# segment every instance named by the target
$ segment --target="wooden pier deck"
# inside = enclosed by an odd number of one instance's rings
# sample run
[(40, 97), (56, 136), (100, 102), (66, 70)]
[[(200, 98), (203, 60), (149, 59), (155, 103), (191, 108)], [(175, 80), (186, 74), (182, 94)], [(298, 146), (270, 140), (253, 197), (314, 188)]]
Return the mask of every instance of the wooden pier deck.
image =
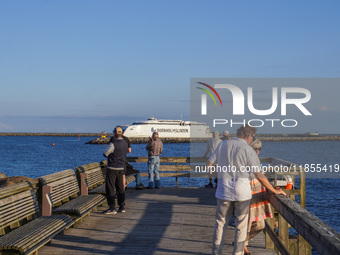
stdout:
[[(84, 218), (82, 222), (78, 223), (73, 227), (65, 231), (64, 235), (56, 236), (50, 245), (46, 245), (39, 250), (39, 255), (66, 254), (152, 254), (211, 254), (212, 238), (214, 227), (216, 200), (214, 196), (215, 189), (195, 188), (168, 188), (164, 187), (159, 190), (136, 190), (132, 188), (127, 188), (126, 213), (107, 215), (101, 214), (106, 207), (100, 207), (89, 216)], [(252, 255), (267, 255), (276, 254), (273, 250), (265, 250), (264, 234), (262, 233), (249, 243), (249, 249)], [(231, 244), (233, 240), (234, 229), (229, 226), (223, 254), (231, 254), (233, 248)]]

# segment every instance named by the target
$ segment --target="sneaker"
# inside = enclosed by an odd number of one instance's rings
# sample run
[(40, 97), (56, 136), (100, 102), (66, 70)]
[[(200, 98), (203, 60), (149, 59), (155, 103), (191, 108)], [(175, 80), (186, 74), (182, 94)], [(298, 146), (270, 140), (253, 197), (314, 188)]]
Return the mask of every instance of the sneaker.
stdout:
[(212, 183), (210, 183), (206, 185), (205, 184), (205, 188), (214, 188)]
[(153, 187), (149, 186), (148, 185), (147, 189), (155, 189)]
[(117, 214), (117, 211), (114, 209), (109, 209), (111, 208), (108, 209), (104, 211), (103, 210), (103, 214), (110, 215)]
[(137, 185), (136, 188), (136, 190), (144, 190), (145, 189), (144, 185)]
[(118, 213), (125, 213), (126, 212), (124, 207), (123, 206), (119, 208)]

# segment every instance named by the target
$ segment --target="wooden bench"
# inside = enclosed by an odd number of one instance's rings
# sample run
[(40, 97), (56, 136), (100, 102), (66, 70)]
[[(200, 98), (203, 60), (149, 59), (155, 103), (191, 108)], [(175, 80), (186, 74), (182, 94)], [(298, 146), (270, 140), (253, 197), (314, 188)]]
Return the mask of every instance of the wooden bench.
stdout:
[[(106, 193), (105, 186), (105, 171), (107, 164), (107, 160), (105, 160), (100, 163), (100, 164), (96, 162), (76, 167), (76, 169), (79, 175), (83, 174), (83, 173), (87, 174), (87, 178), (88, 192), (90, 194), (104, 194)], [(134, 181), (135, 177), (133, 175), (129, 175), (127, 176), (126, 177), (126, 182), (125, 186)]]
[(56, 215), (48, 217), (39, 217), (40, 212), (38, 204), (38, 200), (34, 188), (28, 183), (20, 183), (5, 187), (0, 189), (0, 254), (26, 254), (37, 253), (37, 250), (46, 243), (50, 242), (53, 237), (69, 227), (74, 223), (73, 219), (69, 216), (65, 215)]
[(96, 162), (88, 164), (77, 167), (76, 168), (77, 171), (79, 176), (83, 173), (87, 173), (87, 181), (88, 193), (91, 194), (105, 194), (105, 169), (101, 167), (101, 165), (97, 162)]
[(43, 197), (42, 201), (43, 205), (43, 215), (60, 214), (68, 214), (72, 216), (76, 222), (81, 219), (97, 207), (105, 202), (105, 197), (101, 194), (93, 194), (87, 195), (87, 189), (84, 188), (84, 184), (86, 187), (86, 180), (87, 174), (82, 173), (79, 179), (79, 181), (83, 187), (81, 193), (76, 175), (73, 169), (70, 169), (48, 175), (39, 178), (39, 183), (41, 184), (43, 191)]

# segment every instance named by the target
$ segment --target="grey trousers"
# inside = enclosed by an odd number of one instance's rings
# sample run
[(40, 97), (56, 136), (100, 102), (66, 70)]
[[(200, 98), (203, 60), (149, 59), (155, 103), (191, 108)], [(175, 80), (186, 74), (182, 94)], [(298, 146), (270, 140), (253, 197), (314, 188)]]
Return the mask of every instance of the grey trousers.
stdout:
[(213, 240), (212, 255), (221, 255), (223, 249), (225, 237), (226, 230), (228, 226), (228, 223), (232, 216), (234, 211), (235, 218), (235, 231), (234, 246), (233, 255), (243, 255), (245, 242), (247, 238), (248, 223), (250, 200), (242, 201), (230, 201), (219, 199), (217, 199), (216, 218), (215, 230), (214, 231)]

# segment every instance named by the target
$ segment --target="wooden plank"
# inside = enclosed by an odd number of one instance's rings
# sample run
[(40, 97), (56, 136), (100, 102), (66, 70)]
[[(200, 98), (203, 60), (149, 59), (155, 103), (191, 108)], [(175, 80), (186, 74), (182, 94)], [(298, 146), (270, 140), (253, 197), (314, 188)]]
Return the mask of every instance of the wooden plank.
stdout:
[(50, 182), (54, 182), (60, 180), (58, 179), (62, 179), (66, 177), (75, 175), (75, 174), (74, 170), (70, 169), (69, 169), (48, 175), (43, 176), (39, 178), (39, 181), (44, 181), (43, 185), (44, 184), (49, 184)]
[[(190, 174), (188, 173), (163, 173), (161, 172), (159, 173), (160, 177), (190, 177)], [(141, 177), (148, 177), (148, 173), (140, 173)]]
[(97, 162), (92, 162), (94, 163), (85, 164), (87, 165), (82, 165), (78, 167), (75, 168), (78, 169), (76, 168), (80, 169), (82, 171), (86, 171), (86, 172), (92, 169), (97, 168), (99, 167), (100, 169), (100, 164)]
[(159, 170), (162, 171), (191, 171), (191, 169), (190, 165), (177, 165), (179, 166), (173, 165), (160, 165)]
[[(160, 157), (160, 162), (163, 163), (190, 163), (190, 158), (188, 157)], [(148, 162), (148, 157), (127, 157), (127, 160), (130, 162)]]

